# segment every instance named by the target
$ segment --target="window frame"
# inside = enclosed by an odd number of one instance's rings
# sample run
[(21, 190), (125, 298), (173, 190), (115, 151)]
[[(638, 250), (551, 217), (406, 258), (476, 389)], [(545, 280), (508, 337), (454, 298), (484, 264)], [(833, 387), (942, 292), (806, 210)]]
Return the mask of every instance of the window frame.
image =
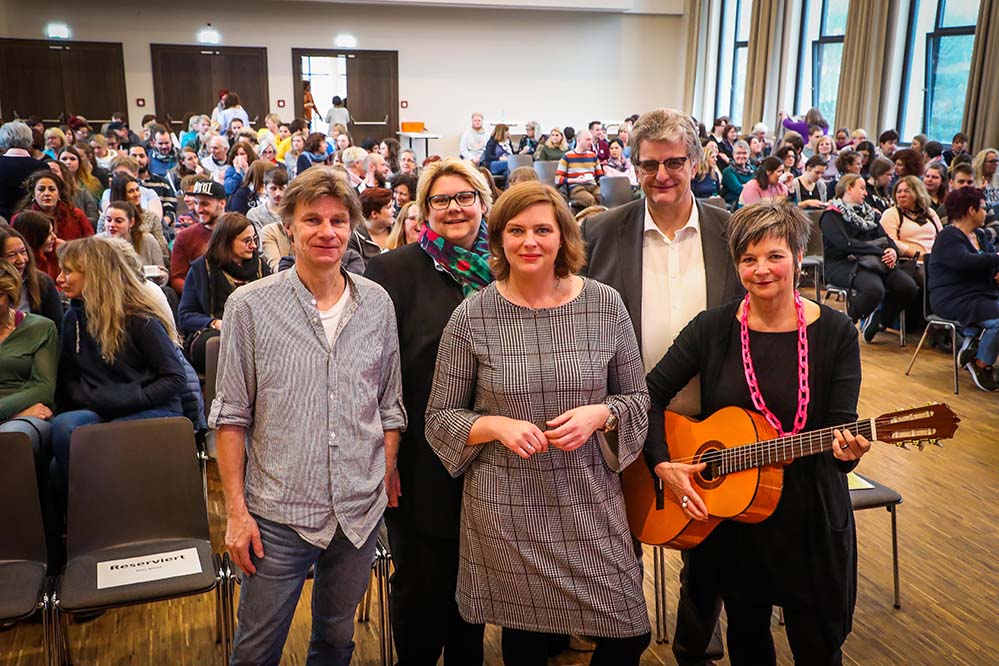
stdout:
[(916, 43), (919, 9), (922, 2), (930, 1), (936, 3), (932, 30), (925, 33), (922, 117), (919, 125), (920, 133), (926, 134), (930, 122), (933, 99), (933, 82), (936, 76), (937, 54), (932, 53), (935, 46), (938, 51), (941, 38), (953, 36), (975, 36), (975, 24), (957, 27), (944, 27), (943, 22), (946, 5), (946, 0), (912, 0), (909, 4), (908, 21), (902, 72), (902, 85), (897, 117), (897, 126), (900, 132), (904, 130), (908, 108), (907, 103), (911, 87), (911, 71)]
[[(821, 93), (821, 77), (820, 54), (824, 46), (845, 43), (845, 33), (840, 35), (830, 35), (826, 34), (829, 0), (822, 0), (818, 8), (819, 14), (819, 26), (818, 37), (814, 39), (808, 39), (808, 24), (813, 3), (808, 0), (803, 0), (799, 32), (798, 64), (795, 91), (795, 104), (799, 113), (804, 113), (803, 99), (804, 75), (802, 65), (805, 61), (806, 49), (810, 50), (811, 63), (810, 102), (807, 107), (818, 107)], [(821, 111), (830, 118), (834, 118), (834, 113), (826, 114), (826, 110)]]
[[(719, 33), (724, 36), (727, 11), (734, 6), (734, 16), (732, 33), (730, 70), (731, 74), (728, 81), (727, 91), (723, 87), (722, 75), (723, 67), (722, 61), (725, 42), (725, 37), (719, 38), (716, 71), (716, 92), (713, 118), (717, 118), (723, 115), (729, 116), (732, 124), (738, 124), (738, 119), (734, 117), (733, 111), (735, 104), (735, 95), (739, 49), (745, 49), (747, 56), (747, 67), (748, 65), (748, 56), (749, 38), (748, 33), (745, 40), (739, 40), (741, 11), (743, 3), (752, 1), (750, 0), (722, 0), (719, 18)], [(722, 113), (722, 94), (727, 93), (727, 113)]]

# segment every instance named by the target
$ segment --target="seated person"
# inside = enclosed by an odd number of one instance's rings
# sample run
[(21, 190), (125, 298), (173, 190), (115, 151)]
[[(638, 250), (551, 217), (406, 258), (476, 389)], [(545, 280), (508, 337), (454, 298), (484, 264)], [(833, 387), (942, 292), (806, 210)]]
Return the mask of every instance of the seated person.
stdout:
[(736, 210), (744, 185), (753, 179), (755, 171), (749, 164), (749, 146), (745, 141), (739, 140), (733, 145), (731, 164), (723, 169), (721, 193), (730, 209)]
[(708, 198), (719, 195), (721, 188), (721, 174), (717, 165), (719, 153), (718, 143), (710, 141), (704, 147), (702, 160), (697, 166), (695, 173), (691, 181), (691, 190), (696, 198)]
[(60, 254), (60, 283), (65, 294), (72, 300), (65, 318), (60, 352), (57, 403), (60, 413), (52, 420), (52, 443), (57, 472), (52, 480), (64, 503), (68, 486), (71, 434), (79, 426), (108, 422), (183, 415), (180, 396), (186, 382), (184, 369), (175, 352), (176, 332), (172, 322), (164, 319), (156, 302), (151, 299), (134, 269), (107, 238), (87, 238), (66, 243)]
[(423, 226), (419, 218), (419, 207), (416, 201), (411, 201), (404, 204), (397, 215), (388, 239), (387, 246), (389, 250), (397, 249), (406, 245), (418, 242), (420, 233)]
[(240, 141), (233, 144), (229, 151), (227, 156), (223, 182), (227, 196), (232, 196), (242, 184), (249, 170), (250, 165), (257, 160), (257, 156), (251, 144), (244, 141)]
[[(227, 201), (227, 210), (245, 215), (251, 210), (260, 206), (264, 192), (264, 177), (270, 171), (281, 169), (263, 159), (259, 159), (250, 164), (239, 186), (229, 197)], [(259, 235), (261, 227), (254, 224)]]
[[(161, 253), (161, 258), (157, 265), (166, 266), (170, 254), (169, 246), (164, 233), (161, 218), (151, 211), (141, 207), (141, 189), (138, 180), (130, 175), (123, 173), (118, 173), (112, 178), (109, 201), (119, 201), (131, 203), (137, 215), (137, 226), (143, 232), (153, 238)], [(100, 231), (106, 231), (107, 218), (110, 208), (110, 203), (105, 210)]]
[(413, 174), (401, 173), (394, 174), (391, 184), (391, 188), (393, 200), (393, 210), (395, 215), (398, 215), (402, 207), (407, 203), (415, 200), (417, 191), (418, 181), (417, 177)]
[(179, 232), (173, 246), (170, 263), (170, 285), (178, 295), (182, 294), (184, 285), (191, 263), (205, 253), (215, 224), (220, 216), (224, 213), (226, 197), (224, 188), (220, 183), (213, 181), (199, 181), (195, 183), (193, 193), (194, 211), (199, 222)]
[(895, 163), (884, 157), (876, 157), (871, 162), (866, 185), (867, 197), (866, 202), (880, 214), (892, 206), (894, 202), (891, 193), (891, 186), (895, 173)]
[(533, 167), (525, 166), (514, 169), (508, 176), (508, 188), (518, 183), (532, 181), (540, 181), (537, 173)]
[(603, 163), (604, 177), (626, 177), (632, 187), (638, 187), (638, 182), (637, 177), (633, 163), (625, 157), (625, 147), (623, 143), (618, 137), (610, 141), (608, 147), (609, 158)]
[(584, 208), (599, 202), (600, 197), (598, 179), (604, 175), (603, 170), (596, 153), (592, 149), (592, 134), (587, 130), (582, 130), (575, 136), (576, 142), (575, 147), (564, 154), (560, 160), (556, 173), (556, 185), (568, 185), (569, 201), (579, 207)]
[(17, 306), (22, 294), (22, 282), (20, 272), (9, 262), (0, 260), (0, 432), (20, 432), (26, 434), (32, 442), (36, 471), (44, 473), (51, 457), (49, 435), (56, 383), (58, 336), (54, 323), (45, 317), (19, 311)]
[(206, 253), (192, 263), (183, 288), (178, 315), (179, 329), (185, 340), (184, 345), (186, 356), (198, 372), (205, 371), (205, 347), (208, 340), (220, 334), (226, 300), (236, 288), (271, 274), (269, 266), (258, 254), (256, 229), (246, 217), (238, 213), (224, 213), (213, 229)]
[[(929, 293), (931, 309), (936, 315), (961, 322), (965, 327), (965, 342), (959, 355), (959, 363), (964, 363), (977, 387), (987, 391), (996, 391), (999, 387), (994, 373), (999, 357), (999, 255), (983, 229), (987, 205), (983, 190), (968, 186), (952, 190), (945, 200), (949, 223), (938, 235), (931, 258)], [(976, 335), (979, 329), (984, 329), (979, 340)]]
[(535, 161), (559, 161), (568, 150), (569, 146), (560, 128), (554, 127), (549, 134), (547, 138), (535, 151), (533, 156)]
[(944, 202), (949, 191), (948, 169), (941, 161), (928, 164), (923, 175), (922, 180), (930, 199), (930, 206), (936, 213), (939, 218), (946, 217), (946, 209)]
[[(0, 260), (9, 262), (17, 271), (21, 280), (21, 290), (13, 308), (25, 314), (29, 313), (42, 316), (52, 321), (58, 333), (61, 327), (64, 312), (59, 294), (51, 277), (36, 268), (34, 254), (24, 237), (13, 227), (0, 225)], [(22, 217), (41, 214), (27, 212)]]
[(282, 252), (275, 257), (272, 265), (267, 250), (267, 240), (263, 234), (268, 225), (281, 222), (279, 208), (284, 192), (287, 187), (289, 180), (286, 170), (281, 169), (270, 169), (263, 174), (263, 194), (257, 206), (252, 208), (246, 213), (247, 217), (254, 225), (261, 240), (260, 251), (271, 266), (272, 271), (276, 272), (276, 261), (287, 252)]
[(752, 180), (745, 184), (739, 198), (740, 206), (750, 205), (764, 200), (778, 202), (788, 198), (788, 189), (785, 183), (790, 174), (785, 174), (783, 164), (777, 157), (768, 157), (763, 159), (756, 171)]
[(109, 205), (107, 211), (104, 236), (121, 238), (129, 243), (139, 256), (143, 266), (155, 265), (161, 268), (165, 268), (162, 254), (156, 240), (136, 223), (140, 213), (131, 202), (114, 200)]
[[(59, 274), (59, 267), (55, 249), (59, 245), (65, 243), (56, 237), (53, 223), (51, 218), (39, 212), (31, 211), (23, 211), (11, 223), (11, 228), (17, 231), (23, 236), (34, 256), (36, 267), (55, 281)], [(60, 314), (60, 325), (62, 318)]]
[(394, 220), (394, 210), (391, 191), (386, 188), (376, 187), (368, 187), (359, 196), (364, 224), (354, 229), (349, 245), (360, 251), (366, 262), (371, 257), (388, 250), (388, 240)]
[(95, 230), (82, 210), (76, 207), (71, 203), (67, 189), (61, 178), (50, 171), (38, 171), (28, 177), (25, 187), (27, 194), (20, 204), (18, 214), (10, 221), (14, 224), (21, 213), (27, 211), (40, 212), (53, 220), (55, 233), (58, 238), (65, 241), (92, 236)]
[(821, 156), (813, 155), (806, 163), (804, 173), (793, 180), (789, 195), (789, 200), (795, 202), (800, 209), (825, 209), (828, 198), (827, 182), (823, 179), (827, 165)]
[(495, 127), (493, 132), (484, 149), (481, 160), (481, 165), (489, 169), (493, 175), (505, 176), (509, 170), (507, 162), (508, 157), (514, 152), (510, 138), (509, 126), (500, 122)]
[(917, 285), (910, 275), (897, 269), (898, 248), (879, 223), (879, 213), (865, 202), (867, 183), (857, 174), (847, 174), (837, 184), (836, 195), (822, 216), (820, 222), (823, 239), (824, 268), (827, 282), (851, 291), (847, 302), (847, 314), (854, 320), (867, 318), (862, 328), (865, 340), (870, 343), (885, 324), (891, 324), (917, 295)]

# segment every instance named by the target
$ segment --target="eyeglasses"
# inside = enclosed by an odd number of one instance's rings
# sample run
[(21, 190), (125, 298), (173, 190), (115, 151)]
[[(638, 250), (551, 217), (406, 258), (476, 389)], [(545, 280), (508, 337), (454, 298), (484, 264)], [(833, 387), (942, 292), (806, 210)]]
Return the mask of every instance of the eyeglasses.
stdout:
[(477, 201), (478, 193), (474, 191), (461, 191), (451, 196), (443, 194), (431, 196), (428, 200), (431, 208), (437, 210), (446, 210), (450, 205), (451, 201), (455, 201), (460, 207), (468, 207), (473, 205)]
[(664, 166), (669, 173), (677, 173), (685, 166), (689, 158), (685, 157), (680, 157), (670, 158), (661, 161), (651, 160), (643, 160), (637, 163), (641, 172), (645, 175), (654, 175), (658, 173), (660, 165)]
[(243, 244), (247, 248), (258, 245), (258, 240), (256, 236), (252, 236), (247, 238), (238, 238), (237, 240)]
[(985, 162), (984, 163), (990, 164), (999, 163), (999, 159), (987, 159), (983, 161)]

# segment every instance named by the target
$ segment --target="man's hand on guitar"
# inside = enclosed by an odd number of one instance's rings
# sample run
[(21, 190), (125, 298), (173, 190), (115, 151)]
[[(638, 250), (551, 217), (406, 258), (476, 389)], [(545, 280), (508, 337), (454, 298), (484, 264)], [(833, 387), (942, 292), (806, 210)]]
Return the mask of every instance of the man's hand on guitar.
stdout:
[(847, 429), (842, 430), (836, 429), (833, 432), (835, 440), (832, 451), (835, 458), (844, 461), (849, 461), (858, 460), (871, 449), (871, 442), (859, 434), (855, 436)]
[(702, 499), (694, 490), (691, 480), (691, 476), (702, 471), (707, 467), (705, 463), (694, 465), (679, 463), (663, 462), (656, 465), (655, 472), (663, 482), (666, 487), (673, 493), (684, 512), (692, 518), (698, 520), (707, 520), (708, 512)]

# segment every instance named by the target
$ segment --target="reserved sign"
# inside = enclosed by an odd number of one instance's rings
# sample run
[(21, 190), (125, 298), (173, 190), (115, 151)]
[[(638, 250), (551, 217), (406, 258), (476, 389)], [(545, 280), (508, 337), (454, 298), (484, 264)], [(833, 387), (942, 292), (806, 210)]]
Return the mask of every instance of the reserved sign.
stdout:
[(191, 548), (136, 557), (100, 562), (97, 563), (97, 589), (103, 589), (201, 573), (202, 568), (197, 549)]

